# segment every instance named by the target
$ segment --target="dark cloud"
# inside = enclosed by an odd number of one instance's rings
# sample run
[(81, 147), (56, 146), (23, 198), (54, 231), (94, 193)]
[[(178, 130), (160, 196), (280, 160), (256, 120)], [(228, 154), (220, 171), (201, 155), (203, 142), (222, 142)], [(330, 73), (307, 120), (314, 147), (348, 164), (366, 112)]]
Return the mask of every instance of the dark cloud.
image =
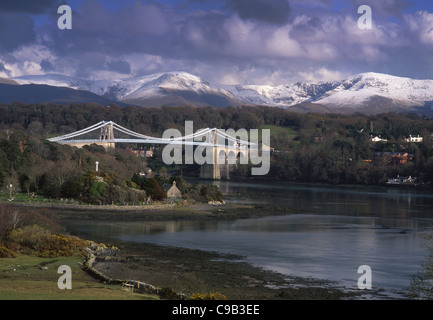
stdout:
[(20, 46), (32, 43), (36, 40), (36, 34), (34, 28), (34, 23), (32, 19), (28, 15), (19, 13), (8, 13), (0, 12), (0, 52), (6, 53), (14, 50), (19, 48)]
[[(95, 72), (102, 70), (107, 70), (107, 57), (106, 53), (96, 51), (94, 52), (83, 52), (83, 53), (78, 61), (75, 61), (76, 66), (74, 75), (78, 77), (85, 78), (91, 78)], [(68, 56), (68, 60), (75, 60), (69, 56)]]
[(66, 32), (61, 31), (54, 27), (44, 28), (45, 37), (40, 37), (42, 42), (57, 56), (68, 57), (76, 56), (83, 60), (83, 54), (102, 53), (108, 56), (110, 63), (103, 65), (117, 72), (125, 73), (131, 70), (131, 66), (124, 61), (120, 61), (117, 57), (135, 53), (153, 55), (171, 59), (208, 59), (210, 55), (220, 55), (219, 50), (229, 40), (224, 26), (227, 16), (214, 12), (204, 12), (181, 15), (166, 7), (154, 5), (148, 5), (138, 2), (114, 12), (109, 12), (96, 1), (92, 0), (84, 3), (75, 13), (73, 20), (73, 29)]
[(385, 0), (381, 1), (373, 0), (352, 0), (352, 4), (357, 8), (362, 5), (367, 5), (371, 7), (374, 18), (387, 19), (391, 17), (396, 18), (402, 18), (404, 11), (414, 5), (414, 1), (400, 0)]
[(131, 72), (131, 67), (129, 63), (125, 61), (119, 60), (115, 60), (117, 61), (111, 61), (107, 62), (107, 66), (108, 70), (123, 74), (130, 74)]
[(236, 12), (242, 19), (249, 20), (259, 21), (277, 25), (281, 25), (289, 22), (289, 18), (291, 10), (289, 4), (287, 0), (227, 0), (227, 6)]
[(2, 0), (0, 3), (0, 12), (9, 12), (18, 13), (41, 14), (53, 11), (57, 11), (57, 8), (65, 1), (55, 0), (45, 0), (41, 1), (33, 0)]
[(43, 59), (40, 64), (41, 70), (47, 73), (55, 71), (55, 67), (54, 67), (53, 63), (52, 63), (47, 59)]
[[(122, 74), (127, 75), (175, 70), (182, 70), (197, 74), (208, 80), (218, 82), (221, 77), (232, 83), (241, 78), (250, 83), (264, 82), (268, 79), (275, 83), (289, 75), (293, 78), (302, 73), (315, 76), (313, 70), (320, 70), (321, 76), (353, 72), (398, 70), (408, 65), (407, 77), (416, 73), (433, 71), (433, 65), (428, 61), (429, 57), (419, 52), (430, 52), (433, 45), (433, 14), (406, 14), (396, 22), (398, 15), (406, 11), (410, 2), (402, 0), (356, 0), (342, 1), (307, 0), (301, 4), (301, 0), (182, 0), (182, 10), (176, 5), (163, 4), (157, 1), (131, 1), (115, 10), (103, 4), (102, 0), (86, 0), (73, 10), (73, 30), (58, 30), (56, 21), (58, 14), (47, 14), (36, 17), (35, 24), (27, 12), (45, 12), (52, 7), (57, 8), (58, 1), (49, 0), (37, 9), (30, 6), (26, 9), (19, 9), (12, 4), (0, 3), (0, 43), (0, 57), (13, 74), (37, 71), (63, 73), (84, 78)], [(357, 28), (357, 7), (363, 4), (371, 5), (373, 13), (374, 29), (366, 31)], [(41, 23), (45, 16), (49, 16), (51, 23)]]
[(308, 17), (303, 20), (298, 22), (294, 24), (289, 34), (291, 38), (301, 41), (307, 39), (314, 36), (319, 32), (323, 31), (322, 25), (323, 23), (321, 19), (313, 16), (314, 17)]
[(186, 48), (191, 46), (195, 48), (196, 52), (207, 52), (207, 54), (214, 52), (217, 54), (227, 42), (229, 37), (225, 25), (227, 17), (218, 13), (213, 12), (204, 14), (191, 15), (182, 23), (182, 27), (178, 38), (173, 40), (181, 47), (183, 41), (187, 43)]

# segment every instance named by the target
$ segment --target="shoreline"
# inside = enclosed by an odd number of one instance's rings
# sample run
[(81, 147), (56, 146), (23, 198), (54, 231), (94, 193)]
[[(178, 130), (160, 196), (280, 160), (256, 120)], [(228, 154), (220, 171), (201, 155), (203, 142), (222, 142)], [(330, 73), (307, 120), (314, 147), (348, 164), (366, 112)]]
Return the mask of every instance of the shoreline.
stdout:
[(128, 220), (141, 220), (156, 221), (179, 220), (227, 219), (237, 219), (256, 218), (268, 216), (292, 214), (302, 212), (297, 209), (280, 206), (266, 206), (254, 204), (226, 203), (217, 205), (213, 204), (201, 203), (180, 205), (174, 204), (160, 204), (128, 206), (97, 205), (45, 204), (38, 204), (14, 202), (2, 202), (0, 205), (22, 208), (37, 209), (44, 209), (48, 211), (53, 211), (60, 219), (84, 219), (117, 220), (121, 221)]
[[(99, 255), (93, 264), (93, 268), (108, 278), (127, 279), (132, 282), (142, 282), (154, 287), (172, 290), (179, 296), (189, 297), (193, 294), (204, 294), (218, 293), (231, 300), (362, 300), (365, 293), (360, 290), (350, 290), (340, 287), (333, 281), (284, 275), (276, 272), (265, 270), (242, 261), (242, 257), (239, 256), (179, 247), (163, 246), (147, 243), (139, 243), (108, 239), (99, 239), (103, 241), (111, 241), (110, 245), (116, 246), (119, 251), (113, 255)], [(375, 296), (375, 292), (369, 292), (369, 296)]]
[[(338, 300), (363, 299), (365, 292), (343, 288), (331, 281), (318, 279), (289, 276), (277, 272), (265, 270), (244, 261), (242, 256), (230, 255), (216, 252), (146, 243), (129, 242), (111, 238), (92, 239), (90, 240), (106, 243), (120, 249), (114, 256), (101, 256), (97, 258), (93, 266), (98, 271), (110, 278), (121, 279), (127, 279), (148, 284), (160, 288), (169, 288), (181, 295), (190, 296), (194, 293), (206, 294), (219, 292), (230, 300)], [(114, 212), (103, 212), (96, 210), (90, 212), (62, 211), (59, 215), (65, 220), (86, 219), (92, 219), (116, 221), (123, 220), (133, 221), (134, 217), (136, 221), (152, 221), (214, 219), (237, 219), (258, 218), (266, 216), (296, 214), (297, 210), (290, 208), (284, 208), (277, 206), (264, 208), (257, 205), (234, 204), (230, 203), (218, 206), (203, 204), (164, 210), (159, 209), (135, 212), (131, 211), (118, 210)], [(84, 234), (77, 234), (87, 239), (88, 235)], [(261, 208), (264, 210), (250, 210), (253, 208)], [(369, 296), (376, 293), (369, 292)]]
[[(103, 274), (116, 279), (125, 279), (143, 282), (159, 288), (171, 288), (177, 293), (189, 296), (194, 293), (204, 294), (219, 292), (231, 300), (337, 300), (366, 299), (362, 290), (351, 291), (331, 281), (290, 276), (262, 269), (243, 261), (241, 256), (229, 255), (215, 252), (176, 247), (164, 246), (147, 243), (128, 242), (109, 238), (98, 238), (85, 233), (74, 234), (88, 240), (105, 243), (120, 249), (114, 256), (98, 257), (93, 267)], [(257, 218), (269, 216), (295, 214), (299, 212), (295, 209), (278, 206), (264, 206), (248, 204), (228, 203), (222, 205), (198, 204), (185, 206), (167, 205), (149, 205), (144, 208), (128, 206), (120, 207), (107, 206), (111, 210), (95, 205), (91, 209), (86, 206), (54, 205), (38, 205), (7, 203), (18, 207), (41, 208), (54, 212), (63, 228), (67, 220), (136, 221), (166, 221), (171, 220), (238, 219)], [(376, 292), (368, 292), (368, 297), (375, 296)], [(377, 299), (386, 298), (377, 293)]]

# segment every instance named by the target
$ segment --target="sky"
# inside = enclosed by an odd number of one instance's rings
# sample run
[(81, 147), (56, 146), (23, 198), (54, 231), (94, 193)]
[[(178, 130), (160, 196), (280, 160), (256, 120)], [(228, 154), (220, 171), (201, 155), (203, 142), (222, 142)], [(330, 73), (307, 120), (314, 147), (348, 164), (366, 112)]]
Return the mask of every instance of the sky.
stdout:
[[(0, 5), (0, 77), (15, 77), (53, 73), (88, 79), (112, 79), (136, 77), (160, 72), (183, 71), (196, 75), (209, 82), (228, 85), (239, 84), (275, 85), (303, 81), (331, 81), (343, 79), (351, 75), (366, 72), (375, 72), (419, 79), (433, 79), (433, 1), (397, 0), (206, 0), (42, 0), (1, 0)], [(72, 10), (72, 29), (59, 29), (58, 21), (62, 16), (57, 9), (66, 3)], [(358, 14), (358, 8), (364, 5), (371, 7), (371, 29), (361, 28), (358, 22), (365, 23), (365, 10)]]

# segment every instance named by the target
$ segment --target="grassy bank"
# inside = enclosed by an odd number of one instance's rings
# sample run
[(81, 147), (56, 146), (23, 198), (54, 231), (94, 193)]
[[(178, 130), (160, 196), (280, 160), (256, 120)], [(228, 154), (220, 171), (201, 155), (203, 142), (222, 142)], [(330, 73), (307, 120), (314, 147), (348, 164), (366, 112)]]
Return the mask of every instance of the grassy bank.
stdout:
[[(16, 258), (11, 259), (5, 258), (0, 259), (0, 300), (149, 300), (158, 299), (158, 297), (153, 295), (132, 293), (124, 290), (118, 285), (110, 285), (104, 284), (93, 278), (81, 269), (79, 264), (83, 262), (83, 257), (69, 257), (43, 258), (27, 255), (20, 255)], [(71, 267), (72, 271), (72, 290), (63, 290), (59, 289), (57, 283), (62, 274), (58, 274), (57, 271), (60, 265), (67, 265)]]
[(58, 204), (15, 202), (0, 202), (0, 204), (10, 208), (33, 209), (41, 209), (45, 212), (50, 212), (60, 219), (77, 219), (130, 221), (139, 220), (159, 221), (172, 220), (191, 220), (214, 219), (232, 219), (255, 218), (276, 215), (282, 215), (294, 213), (299, 213), (298, 209), (279, 206), (265, 206), (250, 204), (244, 204), (230, 203), (222, 205), (198, 204), (160, 204), (129, 206), (93, 205), (62, 204)]

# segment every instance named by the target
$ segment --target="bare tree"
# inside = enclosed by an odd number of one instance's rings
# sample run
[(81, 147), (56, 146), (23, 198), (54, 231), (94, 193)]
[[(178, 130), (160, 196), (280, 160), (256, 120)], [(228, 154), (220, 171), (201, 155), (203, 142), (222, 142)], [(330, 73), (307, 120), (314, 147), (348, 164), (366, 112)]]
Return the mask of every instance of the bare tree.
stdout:
[(60, 189), (63, 184), (71, 177), (75, 175), (76, 175), (76, 169), (73, 162), (68, 159), (63, 161), (58, 164), (58, 163), (53, 164), (53, 165), (49, 173), (49, 179), (51, 183), (55, 186)]
[(24, 216), (21, 212), (19, 208), (14, 208), (11, 210), (10, 217), (10, 221), (12, 225), (13, 229), (14, 229), (18, 228), (23, 220)]

